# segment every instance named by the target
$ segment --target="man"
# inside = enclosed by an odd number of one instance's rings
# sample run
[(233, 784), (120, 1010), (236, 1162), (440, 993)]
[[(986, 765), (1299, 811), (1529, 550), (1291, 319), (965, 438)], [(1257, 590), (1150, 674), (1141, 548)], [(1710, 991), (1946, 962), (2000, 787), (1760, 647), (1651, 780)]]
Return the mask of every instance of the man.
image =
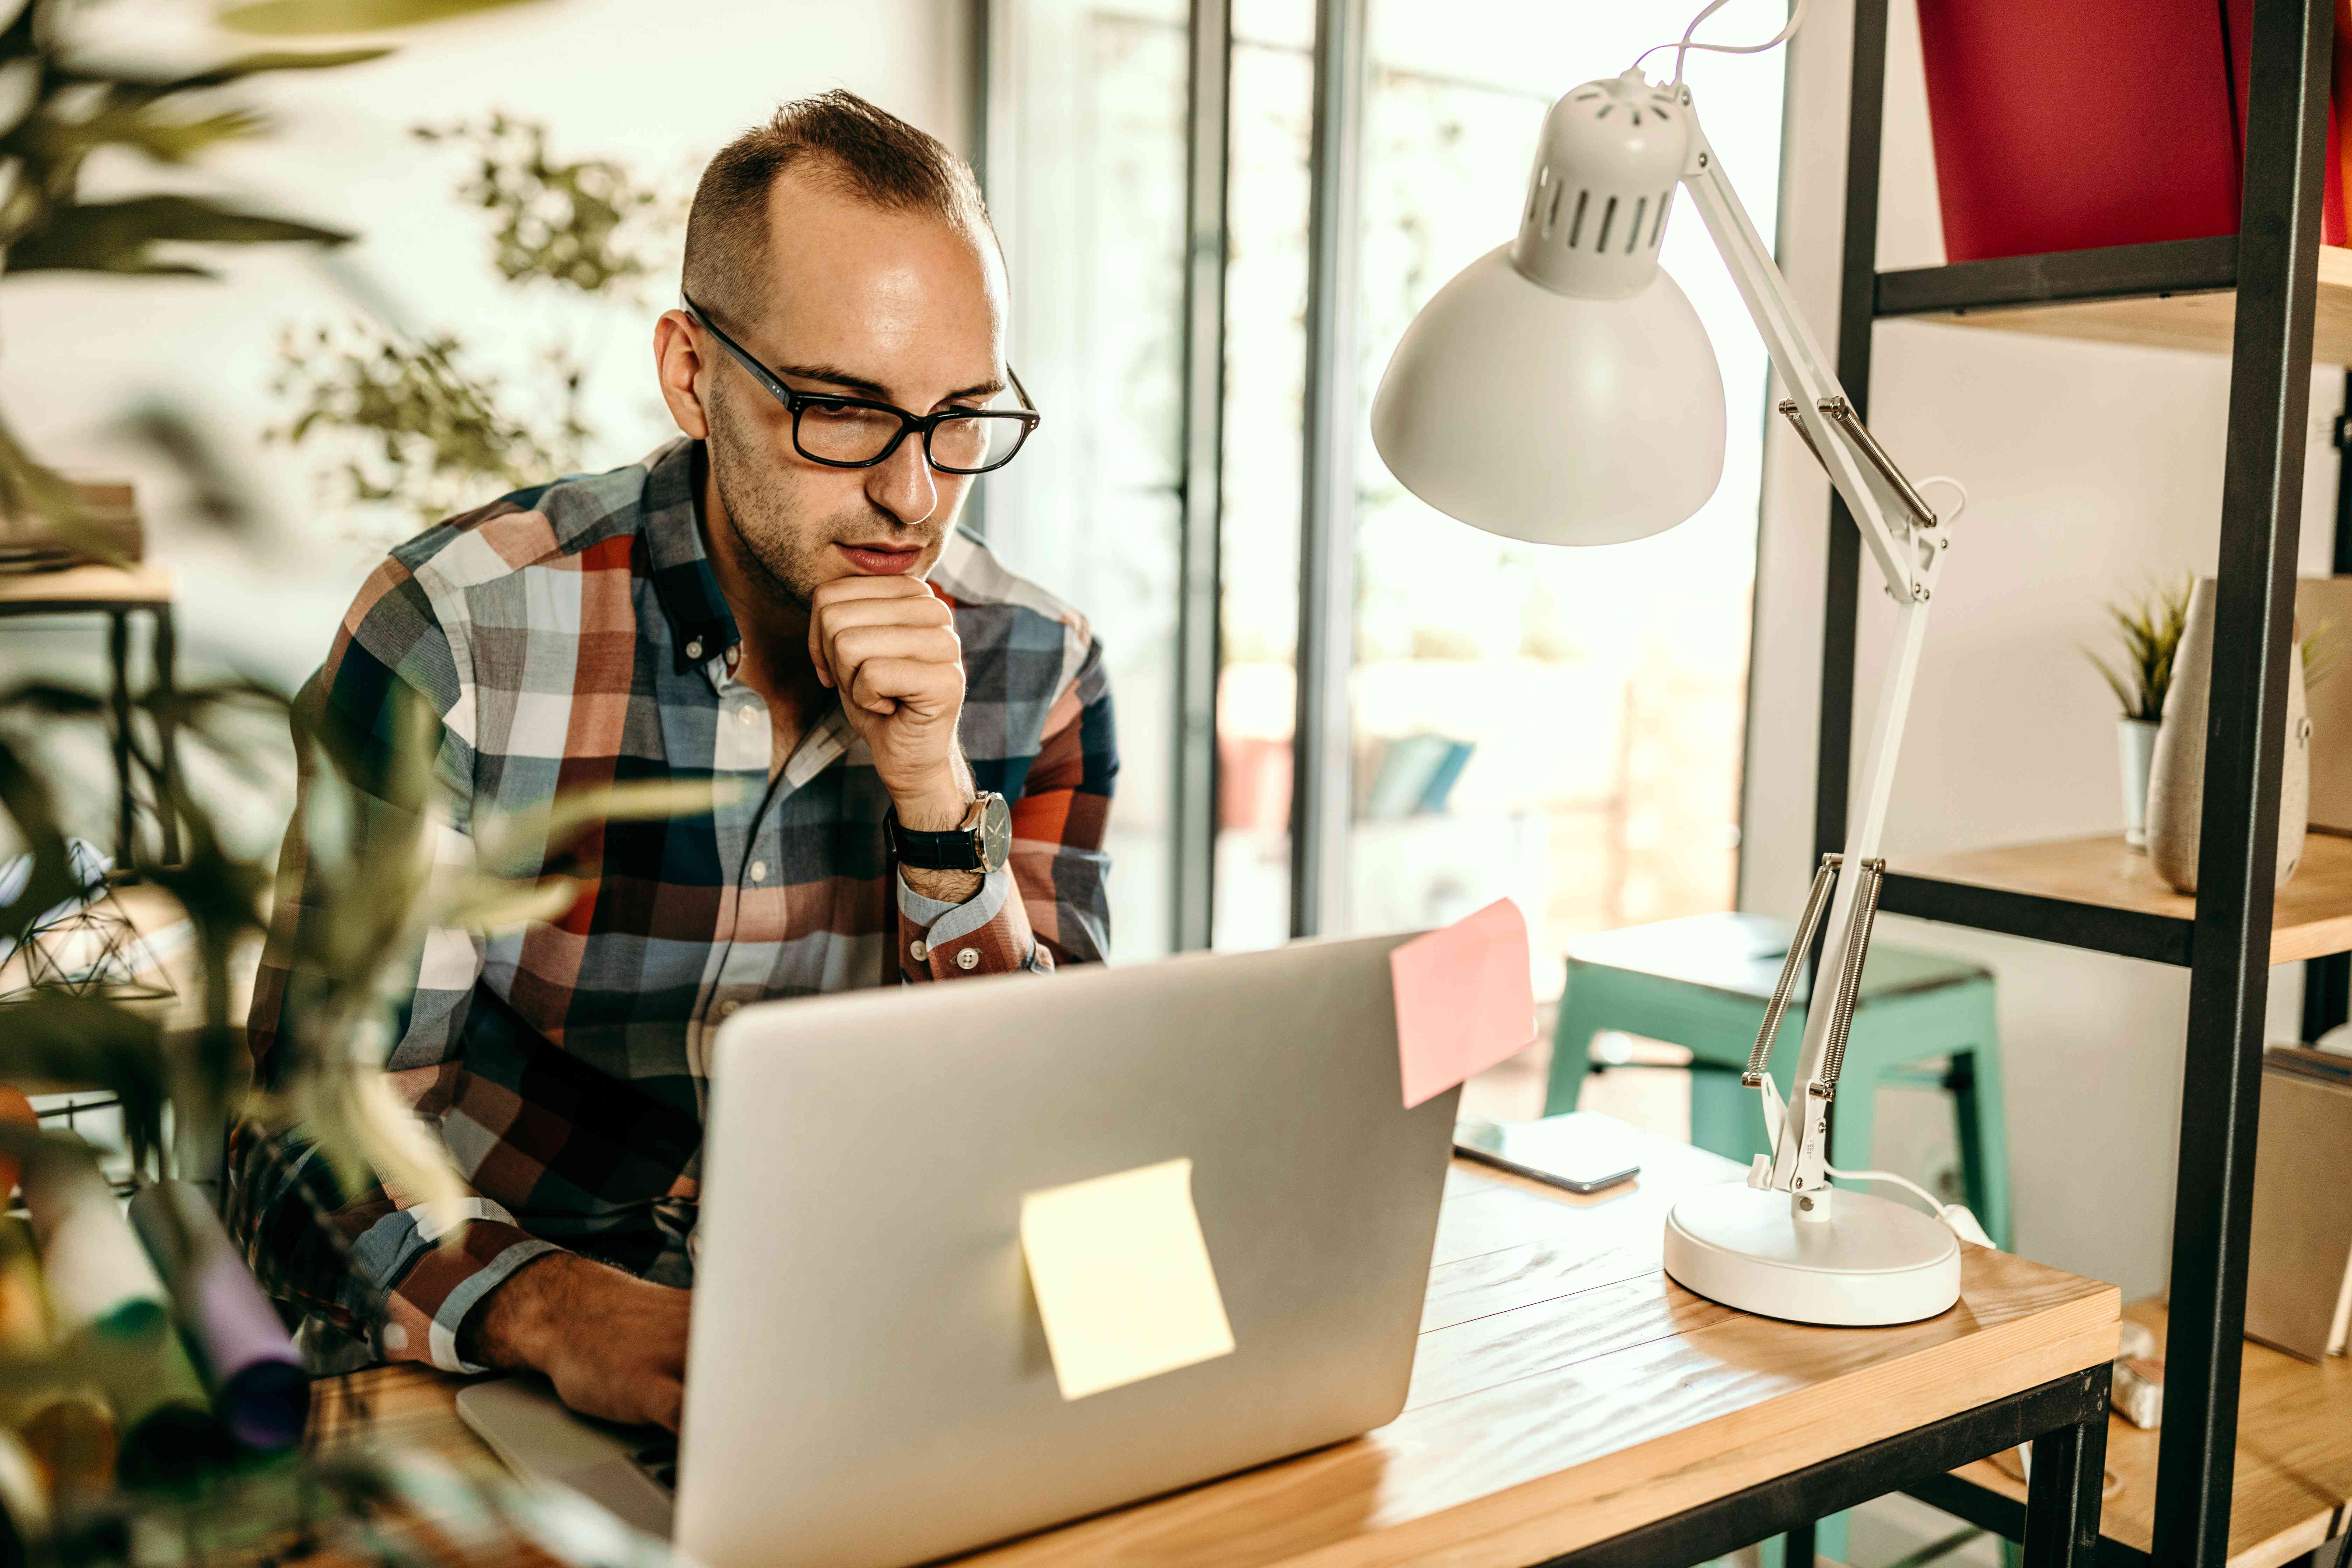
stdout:
[[(1010, 574), (953, 525), (977, 471), (1007, 461), (1035, 420), (1003, 354), (1006, 292), (1001, 256), (970, 171), (938, 142), (846, 92), (794, 102), (719, 153), (700, 180), (688, 225), (682, 306), (659, 318), (654, 349), (661, 392), (684, 437), (634, 467), (522, 491), (431, 530), (395, 551), (364, 586), (307, 695), (330, 736), (382, 737), (403, 693), (434, 705), (460, 850), (472, 823), (546, 805), (561, 789), (649, 777), (741, 785), (698, 819), (606, 823), (579, 901), (557, 919), (489, 935), (434, 932), (387, 1077), (440, 1136), (474, 1194), (461, 1215), (420, 1212), (382, 1190), (349, 1194), (295, 1141), (242, 1127), (233, 1141), (229, 1215), (272, 1290), (381, 1357), (427, 1359), (445, 1369), (537, 1368), (576, 1409), (624, 1422), (678, 1423), (708, 1046), (718, 1023), (750, 1001), (888, 983), (945, 981), (1101, 958), (1108, 936), (1101, 837), (1116, 763), (1101, 653), (1082, 617)], [(259, 1073), (304, 984), (283, 957), (307, 900), (299, 816), (282, 860), (278, 921), (248, 1025)]]

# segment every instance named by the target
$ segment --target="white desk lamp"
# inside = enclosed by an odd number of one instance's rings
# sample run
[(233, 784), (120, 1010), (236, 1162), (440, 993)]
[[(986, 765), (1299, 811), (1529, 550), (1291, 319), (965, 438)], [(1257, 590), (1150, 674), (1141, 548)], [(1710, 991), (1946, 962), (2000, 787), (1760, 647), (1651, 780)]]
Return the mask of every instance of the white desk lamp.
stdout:
[[(1852, 510), (1897, 607), (1895, 647), (1871, 743), (1864, 789), (1842, 856), (1825, 856), (1742, 1082), (1759, 1090), (1774, 1155), (1758, 1157), (1747, 1181), (1687, 1194), (1667, 1219), (1664, 1268), (1687, 1289), (1729, 1306), (1804, 1323), (1869, 1325), (1913, 1321), (1948, 1310), (1958, 1296), (1961, 1265), (1954, 1232), (1984, 1239), (1965, 1209), (1931, 1216), (1902, 1203), (1831, 1187), (1832, 1174), (1907, 1183), (1883, 1173), (1835, 1173), (1824, 1158), (1827, 1127), (1884, 871), (1878, 853), (1895, 760), (1948, 529), (1858, 419), (1720, 166), (1680, 79), (1658, 86), (1633, 69), (1573, 89), (1549, 111), (1516, 239), (1474, 262), (1431, 300), (1406, 330), (1374, 397), (1370, 428), (1393, 476), (1432, 507), (1489, 532), (1541, 543), (1604, 544), (1647, 537), (1686, 521), (1716, 489), (1724, 458), (1725, 403), (1718, 366), (1697, 315), (1657, 258), (1676, 185), (1687, 186), (1791, 397), (1780, 404)], [(1767, 1071), (1768, 1056), (1827, 903), (1831, 929), (1820, 972), (1830, 996), (1809, 1010), (1793, 1099), (1784, 1104)]]

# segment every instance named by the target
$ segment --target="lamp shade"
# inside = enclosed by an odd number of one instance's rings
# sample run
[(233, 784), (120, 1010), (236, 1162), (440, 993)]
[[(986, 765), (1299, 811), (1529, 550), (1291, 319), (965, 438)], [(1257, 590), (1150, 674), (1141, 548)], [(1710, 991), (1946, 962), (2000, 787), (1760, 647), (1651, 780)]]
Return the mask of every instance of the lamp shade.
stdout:
[(1663, 268), (1629, 297), (1592, 298), (1557, 292), (1521, 273), (1507, 243), (1470, 265), (1424, 306), (1402, 336), (1379, 386), (1370, 414), (1373, 442), (1393, 476), (1427, 505), (1486, 531), (1536, 542), (1588, 545), (1621, 542), (1659, 533), (1688, 519), (1714, 494), (1725, 454), (1726, 406), (1719, 368), (1703, 324), (1685, 296)]

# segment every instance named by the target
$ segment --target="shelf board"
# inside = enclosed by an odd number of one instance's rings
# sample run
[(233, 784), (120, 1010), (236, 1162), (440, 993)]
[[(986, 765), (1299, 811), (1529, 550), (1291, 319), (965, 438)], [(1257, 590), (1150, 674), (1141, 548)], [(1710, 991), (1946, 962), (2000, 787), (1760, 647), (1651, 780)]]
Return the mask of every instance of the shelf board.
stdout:
[[(2250, 1342), (2244, 1344), (2228, 1556), (2229, 1568), (2280, 1568), (2329, 1539), (2343, 1510), (2352, 1502), (2352, 1361), (2338, 1356), (2315, 1366)], [(2102, 1505), (2102, 1536), (2140, 1553), (2152, 1552), (2155, 1486), (2160, 1430), (2141, 1430), (2115, 1416), (2110, 1422), (2105, 1464), (2122, 1484)], [(1955, 1480), (2007, 1501), (2021, 1521), (2026, 1488), (1986, 1459), (1952, 1473)], [(2163, 1340), (2168, 1318), (2161, 1301), (2152, 1299), (2126, 1307), (2125, 1316), (2147, 1325)], [(1937, 1487), (1917, 1489), (1937, 1502)]]
[[(2237, 237), (2227, 237), (1981, 261), (1878, 274), (1875, 292), (1877, 315), (2041, 335), (2228, 353), (2232, 346)], [(2319, 253), (2313, 357), (2324, 363), (2352, 363), (2352, 248), (2322, 247)]]
[[(1940, 854), (1890, 857), (1881, 908), (1893, 912), (2179, 965), (2191, 962), (2196, 899), (2175, 892), (2159, 879), (2148, 858), (2127, 848), (2118, 835)], [(2311, 833), (2296, 873), (2275, 895), (2270, 962), (2274, 964), (2352, 951), (2352, 838)]]

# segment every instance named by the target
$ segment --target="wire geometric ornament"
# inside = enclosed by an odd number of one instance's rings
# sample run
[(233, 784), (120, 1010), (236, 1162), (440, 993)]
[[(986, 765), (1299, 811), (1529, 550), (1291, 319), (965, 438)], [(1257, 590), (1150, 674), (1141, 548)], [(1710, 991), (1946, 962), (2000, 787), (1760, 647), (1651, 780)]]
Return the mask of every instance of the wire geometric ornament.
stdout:
[[(0, 1005), (24, 1003), (46, 996), (100, 997), (111, 1000), (163, 1000), (177, 995), (158, 956), (121, 908), (112, 892), (109, 858), (84, 841), (73, 840), (69, 847), (69, 863), (82, 890), (38, 917), (16, 944), (0, 938), (0, 978), (15, 983), (0, 990)], [(0, 868), (0, 884), (22, 879), (13, 872), (29, 873), (28, 863)]]

